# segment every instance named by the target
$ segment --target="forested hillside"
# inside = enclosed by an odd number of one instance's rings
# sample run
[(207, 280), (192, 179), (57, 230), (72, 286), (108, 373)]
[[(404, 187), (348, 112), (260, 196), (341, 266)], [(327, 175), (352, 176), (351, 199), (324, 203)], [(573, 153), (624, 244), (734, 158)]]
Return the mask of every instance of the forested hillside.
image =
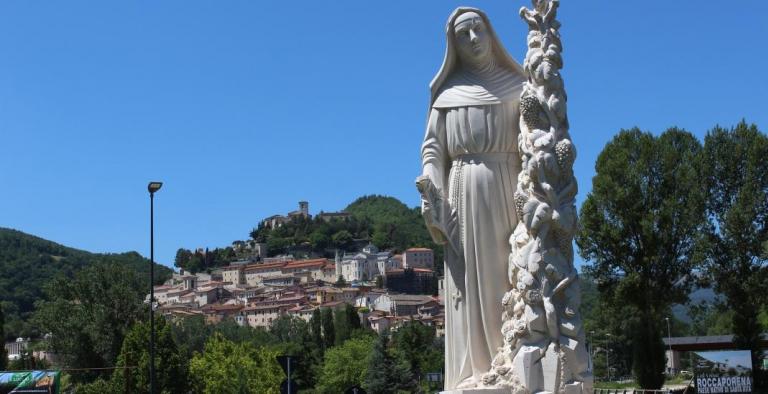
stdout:
[[(5, 333), (8, 338), (21, 335), (30, 336), (36, 334), (27, 322), (33, 311), (35, 301), (41, 299), (43, 286), (58, 276), (72, 277), (74, 273), (85, 267), (98, 263), (113, 262), (140, 273), (143, 278), (148, 278), (149, 261), (135, 252), (116, 254), (96, 254), (63, 246), (54, 242), (11, 229), (0, 228), (0, 302), (5, 315)], [(156, 264), (155, 271), (156, 282), (161, 282), (170, 277), (171, 272), (169, 268)]]
[(383, 196), (372, 195), (359, 198), (346, 207), (345, 211), (352, 214), (355, 219), (371, 223), (369, 230), (371, 242), (381, 249), (394, 249), (399, 251), (416, 246), (436, 248), (427, 230), (419, 207), (410, 208), (395, 198)]

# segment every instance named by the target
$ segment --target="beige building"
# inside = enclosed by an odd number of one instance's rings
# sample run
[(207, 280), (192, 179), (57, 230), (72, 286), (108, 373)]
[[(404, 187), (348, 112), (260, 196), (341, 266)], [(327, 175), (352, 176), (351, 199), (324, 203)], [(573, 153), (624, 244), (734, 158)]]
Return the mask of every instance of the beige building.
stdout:
[(332, 263), (327, 265), (322, 269), (322, 275), (321, 280), (328, 283), (334, 283), (337, 281), (338, 277), (336, 271), (336, 265)]
[(384, 312), (387, 314), (395, 316), (406, 316), (419, 315), (420, 308), (426, 308), (439, 306), (438, 300), (432, 296), (424, 295), (392, 294), (385, 294), (378, 297), (372, 304), (375, 310)]
[[(168, 303), (168, 293), (173, 291), (176, 289), (174, 286), (166, 285), (159, 286), (154, 286), (154, 296), (157, 303), (161, 305)], [(146, 299), (149, 300), (148, 296)]]
[(200, 308), (205, 317), (207, 323), (212, 324), (220, 323), (222, 321), (226, 319), (234, 319), (244, 307), (238, 304), (210, 304)]
[(248, 286), (256, 286), (262, 283), (263, 278), (279, 276), (283, 275), (282, 268), (288, 263), (284, 262), (277, 262), (273, 263), (256, 264), (247, 266), (244, 271), (245, 273), (245, 281)]
[(281, 268), (284, 275), (290, 275), (302, 273), (309, 273), (312, 280), (323, 280), (324, 277), (323, 270), (328, 264), (331, 264), (329, 260), (323, 258), (319, 259), (301, 260), (289, 262)]
[(434, 269), (434, 254), (432, 250), (427, 248), (409, 248), (403, 254), (403, 269), (416, 268)]
[(222, 282), (228, 282), (235, 285), (241, 285), (246, 283), (245, 272), (245, 265), (233, 265), (222, 268)]
[(275, 320), (293, 306), (288, 305), (280, 305), (271, 304), (267, 305), (256, 305), (244, 308), (240, 313), (244, 316), (244, 320), (247, 325), (251, 327), (260, 327), (269, 328), (274, 320)]

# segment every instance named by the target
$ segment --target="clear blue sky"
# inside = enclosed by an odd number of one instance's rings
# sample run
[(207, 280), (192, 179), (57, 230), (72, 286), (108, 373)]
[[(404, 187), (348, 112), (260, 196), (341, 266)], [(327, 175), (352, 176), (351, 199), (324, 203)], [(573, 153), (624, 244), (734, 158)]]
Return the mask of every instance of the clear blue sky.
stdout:
[[(149, 256), (147, 181), (162, 180), (166, 184), (156, 197), (156, 258), (169, 265), (178, 247), (222, 247), (237, 239), (244, 239), (261, 218), (296, 209), (297, 200), (309, 200), (311, 212), (340, 210), (362, 194), (389, 194), (414, 207), (419, 199), (412, 182), (420, 171), (419, 147), (423, 136), (428, 99), (428, 84), (443, 59), (445, 19), (458, 4), (484, 8), (512, 56), (520, 61), (524, 57), (526, 28), (516, 11), (528, 1), (269, 2), (265, 1), (50, 1), (0, 1), (0, 226), (14, 228), (81, 249), (99, 252), (137, 251)], [(575, 166), (580, 185), (579, 204), (590, 189), (595, 159), (606, 142), (620, 129), (635, 126), (658, 133), (671, 126), (680, 126), (701, 136), (715, 124), (733, 125), (743, 118), (768, 130), (768, 57), (766, 53), (768, 3), (761, 1), (604, 1), (562, 0), (561, 13), (571, 132), (580, 153)]]

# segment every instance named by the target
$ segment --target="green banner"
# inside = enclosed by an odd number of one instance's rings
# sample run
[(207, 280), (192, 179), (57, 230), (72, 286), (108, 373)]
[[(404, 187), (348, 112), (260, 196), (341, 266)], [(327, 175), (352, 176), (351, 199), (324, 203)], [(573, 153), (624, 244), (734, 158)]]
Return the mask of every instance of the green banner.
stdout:
[(60, 371), (36, 370), (38, 371), (24, 371), (6, 372), (0, 371), (0, 394), (35, 393), (56, 394), (60, 393)]

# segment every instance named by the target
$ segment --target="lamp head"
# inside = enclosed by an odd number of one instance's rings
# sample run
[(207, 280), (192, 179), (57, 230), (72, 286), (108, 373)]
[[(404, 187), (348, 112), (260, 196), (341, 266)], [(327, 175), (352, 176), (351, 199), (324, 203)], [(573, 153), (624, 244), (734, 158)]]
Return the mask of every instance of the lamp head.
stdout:
[(150, 194), (153, 194), (161, 188), (163, 183), (162, 182), (158, 182), (154, 181), (148, 184), (148, 190)]

